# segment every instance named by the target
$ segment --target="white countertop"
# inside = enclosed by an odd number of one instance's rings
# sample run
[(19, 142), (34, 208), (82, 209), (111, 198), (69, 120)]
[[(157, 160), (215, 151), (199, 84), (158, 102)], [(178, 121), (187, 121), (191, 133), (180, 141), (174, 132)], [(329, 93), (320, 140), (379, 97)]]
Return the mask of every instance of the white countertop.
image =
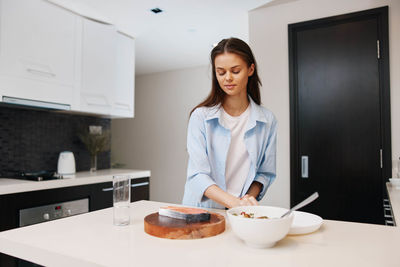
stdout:
[(396, 226), (400, 226), (400, 189), (396, 189), (395, 185), (394, 187), (390, 182), (387, 182), (386, 184), (389, 197), (391, 206), (392, 208), (393, 214), (396, 224)]
[[(112, 208), (12, 230), (0, 232), (0, 252), (31, 261), (47, 266), (68, 267), (72, 266), (76, 267), (83, 266), (87, 267), (98, 266), (123, 267), (130, 266), (202, 266), (230, 266), (294, 266), (298, 267), (327, 266), (361, 266), (365, 267), (372, 266), (399, 267), (400, 263), (398, 252), (400, 245), (400, 228), (387, 226), (333, 221), (326, 220), (320, 230), (312, 234), (296, 236), (288, 236), (279, 242), (275, 247), (267, 249), (256, 249), (245, 246), (243, 242), (235, 237), (227, 223), (226, 232), (213, 237), (191, 240), (173, 240), (154, 237), (144, 233), (144, 217), (150, 213), (157, 212), (159, 207), (168, 204), (159, 202), (145, 201), (131, 203), (131, 224), (127, 226), (112, 226)], [(225, 214), (225, 210), (218, 210), (220, 214)]]
[(136, 178), (150, 177), (151, 173), (149, 170), (141, 170), (119, 169), (106, 169), (104, 170), (99, 170), (93, 173), (87, 172), (77, 172), (74, 178), (69, 178), (52, 180), (44, 181), (33, 181), (17, 179), (0, 178), (0, 195), (24, 192), (41, 190), (75, 186), (99, 183), (112, 181), (112, 176), (120, 174), (120, 175), (124, 174), (131, 175)]

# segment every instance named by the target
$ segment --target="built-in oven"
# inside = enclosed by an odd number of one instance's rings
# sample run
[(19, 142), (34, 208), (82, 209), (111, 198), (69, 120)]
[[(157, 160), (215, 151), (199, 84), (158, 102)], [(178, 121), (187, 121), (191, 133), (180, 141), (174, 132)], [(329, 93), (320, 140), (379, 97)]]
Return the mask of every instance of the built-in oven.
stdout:
[[(19, 210), (19, 227), (31, 225), (44, 222), (58, 219), (71, 216), (89, 212), (89, 199), (87, 198), (71, 201), (58, 203), (47, 205), (28, 208)], [(17, 267), (36, 267), (41, 266), (36, 264), (19, 259), (18, 259)]]

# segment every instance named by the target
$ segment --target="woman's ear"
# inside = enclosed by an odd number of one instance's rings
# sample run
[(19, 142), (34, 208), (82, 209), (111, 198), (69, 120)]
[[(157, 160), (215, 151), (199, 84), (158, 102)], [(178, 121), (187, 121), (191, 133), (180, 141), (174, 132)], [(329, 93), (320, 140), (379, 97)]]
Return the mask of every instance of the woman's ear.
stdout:
[(249, 77), (253, 75), (255, 68), (255, 66), (253, 62), (249, 68), (248, 74), (248, 78)]

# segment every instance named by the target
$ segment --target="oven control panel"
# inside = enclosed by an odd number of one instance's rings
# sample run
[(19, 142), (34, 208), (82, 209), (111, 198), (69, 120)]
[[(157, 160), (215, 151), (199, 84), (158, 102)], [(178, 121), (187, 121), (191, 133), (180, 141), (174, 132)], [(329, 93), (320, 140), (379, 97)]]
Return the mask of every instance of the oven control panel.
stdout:
[(89, 201), (88, 197), (83, 199), (47, 205), (29, 208), (20, 210), (19, 213), (19, 227), (30, 225), (47, 221), (53, 220), (70, 216), (89, 212)]

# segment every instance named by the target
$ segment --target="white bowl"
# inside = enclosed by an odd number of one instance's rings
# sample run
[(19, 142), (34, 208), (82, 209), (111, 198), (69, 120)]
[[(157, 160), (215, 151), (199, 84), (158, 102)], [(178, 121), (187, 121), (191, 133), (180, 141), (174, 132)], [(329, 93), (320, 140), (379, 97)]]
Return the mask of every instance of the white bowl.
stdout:
[[(279, 218), (288, 210), (283, 208), (267, 206), (242, 206), (229, 209), (227, 212), (228, 219), (234, 234), (245, 242), (249, 246), (257, 248), (265, 248), (274, 246), (276, 242), (284, 238), (288, 234), (294, 217), (293, 213), (283, 218)], [(270, 219), (264, 219), (246, 218), (239, 216), (242, 211), (248, 214), (253, 212), (255, 217), (264, 216), (268, 216)], [(238, 216), (233, 215), (235, 212)]]

